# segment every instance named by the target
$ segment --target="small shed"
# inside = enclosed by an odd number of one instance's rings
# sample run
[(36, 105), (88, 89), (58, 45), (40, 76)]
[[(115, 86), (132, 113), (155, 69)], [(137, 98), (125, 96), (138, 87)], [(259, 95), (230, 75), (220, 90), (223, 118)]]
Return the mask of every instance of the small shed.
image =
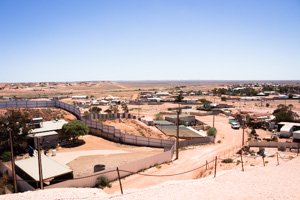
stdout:
[[(73, 171), (66, 165), (64, 165), (44, 155), (41, 155), (42, 169), (43, 178), (43, 182), (45, 186), (60, 182), (63, 180), (68, 180), (73, 178)], [(15, 162), (17, 174), (25, 180), (28, 180), (28, 183), (33, 186), (33, 187), (38, 188), (39, 182), (39, 178), (38, 157), (36, 156), (25, 159), (19, 160)]]

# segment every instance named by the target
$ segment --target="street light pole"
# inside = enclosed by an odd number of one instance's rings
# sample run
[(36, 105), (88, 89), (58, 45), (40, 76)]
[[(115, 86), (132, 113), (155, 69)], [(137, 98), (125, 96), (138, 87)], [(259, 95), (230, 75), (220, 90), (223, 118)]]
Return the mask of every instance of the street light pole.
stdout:
[(12, 173), (13, 178), (14, 192), (16, 193), (18, 192), (17, 185), (16, 175), (15, 166), (15, 159), (14, 155), (13, 142), (12, 129), (10, 128), (8, 128), (10, 140), (11, 155), (11, 159)]

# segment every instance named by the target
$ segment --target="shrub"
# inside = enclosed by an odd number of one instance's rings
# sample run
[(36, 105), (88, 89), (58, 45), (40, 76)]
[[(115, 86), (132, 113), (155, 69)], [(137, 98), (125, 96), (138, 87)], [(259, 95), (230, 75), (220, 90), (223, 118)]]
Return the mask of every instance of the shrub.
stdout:
[(157, 113), (156, 115), (155, 113), (154, 119), (157, 120), (163, 120), (163, 117), (161, 113)]
[(11, 153), (8, 151), (6, 151), (2, 153), (1, 157), (2, 161), (6, 162), (11, 160)]
[(158, 169), (162, 168), (161, 167), (161, 166), (162, 165), (158, 164), (153, 165)]
[(279, 141), (278, 137), (276, 136), (275, 135), (272, 139), (272, 141), (277, 142)]
[(215, 128), (209, 128), (207, 132), (207, 135), (210, 136), (216, 137), (217, 131), (217, 129)]
[(278, 151), (286, 151), (286, 147), (284, 146), (279, 146), (278, 149)]
[(232, 158), (229, 158), (222, 160), (222, 163), (233, 163), (233, 159)]
[(266, 103), (266, 107), (269, 107), (271, 105), (268, 103)]
[(221, 101), (226, 101), (227, 100), (226, 97), (221, 97)]
[(111, 186), (111, 184), (106, 176), (101, 176), (97, 178), (96, 187), (98, 187), (102, 189), (104, 189), (106, 187), (110, 188)]

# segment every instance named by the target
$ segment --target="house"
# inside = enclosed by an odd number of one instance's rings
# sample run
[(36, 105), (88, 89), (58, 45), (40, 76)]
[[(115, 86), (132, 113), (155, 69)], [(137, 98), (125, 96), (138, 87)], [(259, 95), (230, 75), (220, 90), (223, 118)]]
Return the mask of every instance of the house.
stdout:
[(163, 92), (157, 92), (155, 95), (159, 97), (162, 96), (170, 96), (170, 93), (165, 91)]
[(88, 96), (86, 95), (82, 95), (80, 96), (73, 96), (70, 98), (75, 99), (88, 99)]
[(293, 132), (298, 131), (300, 130), (300, 123), (284, 122), (280, 122), (279, 124), (278, 122), (278, 127), (277, 131), (279, 132), (278, 136), (281, 137), (288, 138), (292, 136), (293, 136)]
[(279, 95), (275, 98), (282, 99), (288, 99), (289, 98), (288, 95)]
[[(41, 155), (42, 168), (43, 176), (43, 182), (44, 186), (47, 186), (55, 183), (62, 182), (62, 180), (66, 180), (73, 179), (73, 171), (66, 165), (61, 164), (50, 158), (44, 155)], [(25, 180), (31, 185), (36, 188), (40, 187), (39, 186), (39, 179), (38, 156), (34, 156), (29, 158), (18, 160), (15, 163), (16, 168), (16, 172), (19, 176)]]
[[(191, 115), (190, 115), (183, 114), (179, 115), (179, 124), (190, 126), (191, 125), (195, 125), (196, 123), (196, 121), (195, 116)], [(177, 123), (177, 115), (168, 115), (170, 116), (165, 116), (165, 120), (171, 122), (175, 124)]]
[(249, 101), (259, 101), (263, 99), (260, 97), (256, 97), (248, 96), (246, 97), (241, 97), (240, 100)]
[(152, 97), (154, 98), (148, 98), (146, 99), (150, 102), (159, 102), (163, 99), (156, 97)]
[(193, 104), (197, 103), (197, 99), (183, 99), (182, 101), (188, 104)]
[(105, 97), (104, 100), (110, 101), (115, 100), (119, 99), (118, 98), (111, 95), (109, 95)]
[(261, 92), (256, 95), (258, 96), (266, 96), (268, 95), (263, 92)]
[(103, 99), (98, 102), (100, 106), (101, 105), (108, 105), (109, 103), (109, 101)]
[(53, 120), (51, 121), (47, 121), (40, 123), (40, 127), (30, 130), (29, 135), (27, 136), (31, 142), (32, 142), (36, 149), (37, 147), (37, 138), (40, 138), (41, 145), (44, 147), (52, 147), (57, 145), (59, 141), (59, 131), (62, 129), (63, 125), (67, 124), (67, 121), (63, 120)]
[(300, 99), (300, 95), (298, 94), (294, 94), (292, 98), (295, 99)]

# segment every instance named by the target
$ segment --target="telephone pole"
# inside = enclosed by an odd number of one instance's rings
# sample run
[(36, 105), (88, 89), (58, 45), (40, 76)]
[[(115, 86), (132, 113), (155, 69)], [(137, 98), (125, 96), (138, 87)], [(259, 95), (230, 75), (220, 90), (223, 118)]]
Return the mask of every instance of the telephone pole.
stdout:
[(13, 178), (14, 192), (16, 193), (18, 192), (17, 185), (16, 175), (15, 164), (15, 159), (14, 155), (13, 142), (12, 129), (8, 127), (7, 129), (9, 132), (10, 142), (11, 154), (11, 158), (12, 174)]
[(177, 117), (177, 121), (176, 126), (177, 124), (176, 139), (176, 161), (179, 157), (179, 125), (180, 119), (179, 121), (180, 109), (180, 104), (178, 104)]
[(244, 147), (244, 138), (245, 130), (246, 122), (246, 118), (245, 120), (246, 116), (243, 120), (243, 125), (242, 126), (243, 130), (242, 135), (242, 147)]
[(213, 111), (213, 128), (215, 128), (215, 114), (213, 109), (212, 113)]
[(177, 112), (177, 121), (176, 126), (177, 124), (176, 139), (176, 161), (179, 157), (179, 109)]
[(39, 175), (40, 189), (44, 189), (43, 184), (43, 179), (42, 166), (41, 151), (40, 143), (40, 139), (38, 136), (37, 140), (38, 154), (38, 163)]

